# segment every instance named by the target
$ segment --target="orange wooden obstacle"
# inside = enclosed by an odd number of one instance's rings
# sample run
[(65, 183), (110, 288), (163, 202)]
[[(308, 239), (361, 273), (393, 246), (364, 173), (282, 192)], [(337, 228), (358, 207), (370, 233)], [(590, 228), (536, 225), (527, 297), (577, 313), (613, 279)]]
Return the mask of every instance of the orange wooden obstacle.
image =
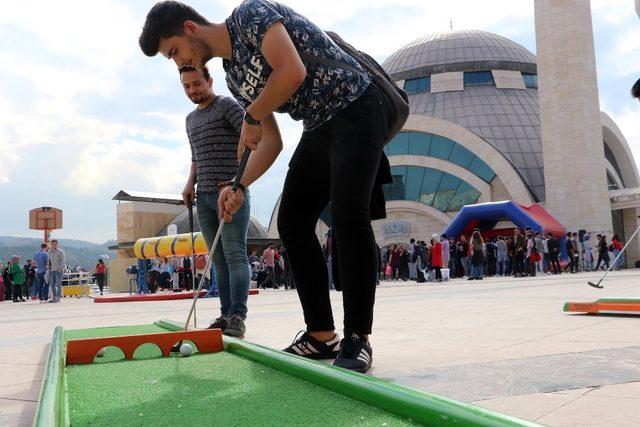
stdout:
[(566, 302), (562, 311), (569, 312), (578, 312), (594, 314), (601, 312), (615, 312), (636, 313), (640, 313), (640, 298), (602, 298), (592, 302)]
[(222, 335), (220, 329), (199, 330), (146, 334), (112, 337), (92, 338), (67, 341), (66, 360), (66, 365), (93, 363), (95, 357), (99, 350), (105, 347), (114, 346), (122, 350), (126, 359), (133, 359), (134, 352), (140, 345), (148, 343), (156, 344), (160, 349), (164, 357), (169, 357), (172, 346), (178, 342), (187, 340), (193, 342), (200, 353), (211, 353), (223, 351)]

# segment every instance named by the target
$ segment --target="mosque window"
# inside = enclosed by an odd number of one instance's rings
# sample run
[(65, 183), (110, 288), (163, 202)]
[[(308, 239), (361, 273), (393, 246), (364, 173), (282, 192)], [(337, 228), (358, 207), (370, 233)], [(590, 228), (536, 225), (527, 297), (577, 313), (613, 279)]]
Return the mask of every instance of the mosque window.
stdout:
[(448, 161), (468, 170), (489, 184), (496, 176), (495, 172), (482, 160), (465, 147), (448, 138), (428, 133), (418, 132), (400, 132), (390, 143), (385, 146), (384, 151), (388, 156), (403, 155), (410, 155), (432, 157)]
[(404, 90), (409, 94), (413, 94), (422, 92), (426, 92), (430, 91), (431, 79), (430, 75), (425, 77), (423, 77), (405, 80), (404, 86)]
[(463, 180), (448, 173), (436, 169), (413, 166), (394, 166), (391, 168), (393, 179), (393, 183), (385, 185), (383, 189), (387, 200), (405, 200), (416, 201), (431, 206), (444, 212), (460, 210), (464, 205), (476, 203), (480, 196), (480, 192)]
[(491, 71), (475, 71), (473, 72), (464, 72), (464, 87), (477, 86), (496, 86)]
[(621, 170), (615, 157), (613, 153), (609, 147), (606, 143), (607, 142), (603, 142), (604, 148), (605, 157), (611, 164), (615, 170), (623, 184), (624, 184), (624, 182), (622, 176)]
[(538, 78), (537, 74), (529, 73), (522, 73), (523, 80), (526, 88), (538, 88)]
[(608, 186), (608, 190), (617, 190), (620, 188), (619, 187), (614, 179), (608, 171), (606, 173)]

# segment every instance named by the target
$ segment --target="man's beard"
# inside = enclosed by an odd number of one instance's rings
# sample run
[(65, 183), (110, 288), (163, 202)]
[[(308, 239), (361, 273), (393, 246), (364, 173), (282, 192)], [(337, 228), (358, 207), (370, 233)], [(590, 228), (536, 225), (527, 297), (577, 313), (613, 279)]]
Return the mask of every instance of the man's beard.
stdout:
[(199, 63), (194, 64), (195, 68), (199, 69), (201, 70), (206, 64), (210, 60), (214, 57), (214, 55), (211, 49), (205, 42), (198, 38), (193, 37), (192, 42), (192, 52), (195, 58), (200, 58)]
[(190, 98), (190, 99), (193, 103), (197, 105), (205, 101), (206, 99), (206, 97), (202, 96), (198, 98)]

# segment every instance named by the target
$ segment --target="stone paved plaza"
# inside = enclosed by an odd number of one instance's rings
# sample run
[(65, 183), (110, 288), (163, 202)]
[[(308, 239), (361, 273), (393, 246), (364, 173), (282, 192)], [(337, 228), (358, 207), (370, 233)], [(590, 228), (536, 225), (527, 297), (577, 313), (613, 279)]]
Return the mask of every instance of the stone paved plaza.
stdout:
[[(543, 424), (557, 426), (640, 426), (640, 317), (618, 315), (596, 316), (562, 313), (564, 301), (588, 301), (603, 297), (638, 296), (640, 292), (640, 270), (628, 270), (609, 274), (602, 291), (586, 286), (587, 281), (600, 278), (600, 274), (590, 273), (557, 276), (545, 275), (527, 279), (497, 278), (477, 282), (454, 280), (446, 284), (386, 283), (379, 286), (373, 337), (374, 359), (373, 375), (425, 391), (464, 401)], [(0, 426), (31, 425), (35, 411), (50, 340), (55, 326), (62, 325), (65, 329), (148, 323), (163, 318), (183, 321), (189, 308), (190, 300), (160, 302), (93, 304), (90, 299), (66, 299), (60, 304), (0, 303), (0, 370)], [(296, 292), (281, 290), (268, 290), (250, 298), (247, 340), (278, 348), (286, 346), (303, 325)], [(218, 300), (206, 299), (199, 302), (198, 318), (200, 327), (217, 314)], [(336, 319), (341, 319), (341, 294), (333, 292)]]

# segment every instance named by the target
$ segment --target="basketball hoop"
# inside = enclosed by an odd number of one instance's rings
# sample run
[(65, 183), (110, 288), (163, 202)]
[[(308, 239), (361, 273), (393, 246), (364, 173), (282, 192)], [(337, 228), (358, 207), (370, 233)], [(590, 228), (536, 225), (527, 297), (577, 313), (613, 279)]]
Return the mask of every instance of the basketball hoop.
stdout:
[(63, 228), (62, 227), (62, 210), (51, 207), (42, 207), (38, 208), (35, 208), (29, 211), (29, 228), (33, 230), (40, 230), (44, 231), (44, 242), (48, 244), (50, 233), (51, 231)]

